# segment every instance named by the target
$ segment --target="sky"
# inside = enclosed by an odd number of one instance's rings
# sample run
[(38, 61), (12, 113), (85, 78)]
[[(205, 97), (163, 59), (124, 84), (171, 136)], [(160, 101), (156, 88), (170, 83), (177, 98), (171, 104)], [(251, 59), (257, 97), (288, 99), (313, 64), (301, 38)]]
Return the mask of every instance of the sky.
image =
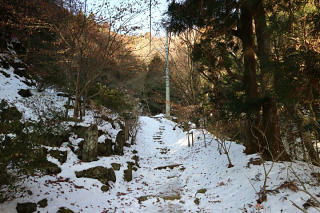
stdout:
[[(143, 11), (133, 18), (130, 17), (130, 23), (141, 26), (141, 30), (140, 30), (136, 32), (141, 33), (143, 34), (147, 32), (149, 32), (149, 12), (149, 0), (87, 0), (90, 9), (95, 8), (94, 10), (97, 10), (97, 4), (99, 9), (101, 4), (103, 4), (107, 3), (111, 6), (108, 8), (113, 8), (114, 6), (121, 7), (124, 5), (130, 4), (131, 3), (137, 9), (142, 9)], [(165, 16), (163, 15), (167, 9), (168, 4), (167, 0), (151, 0), (153, 5), (151, 10), (152, 12), (152, 34), (155, 35), (160, 34), (158, 35), (163, 35), (164, 33), (164, 29), (162, 29), (160, 25), (161, 21)], [(111, 13), (115, 11), (113, 10), (114, 11), (110, 11), (107, 13)]]

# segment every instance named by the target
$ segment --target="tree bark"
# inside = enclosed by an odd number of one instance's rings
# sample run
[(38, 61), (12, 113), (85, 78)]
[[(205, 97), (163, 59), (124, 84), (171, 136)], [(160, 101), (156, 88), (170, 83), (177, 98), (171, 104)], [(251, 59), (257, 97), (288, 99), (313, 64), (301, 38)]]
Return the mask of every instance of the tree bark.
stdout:
[[(239, 26), (240, 38), (242, 42), (243, 46), (244, 62), (244, 76), (243, 81), (247, 98), (247, 103), (254, 103), (258, 98), (258, 90), (256, 74), (256, 63), (254, 49), (253, 29), (252, 24), (253, 19), (252, 15), (250, 11), (244, 3), (241, 8), (241, 12)], [(249, 110), (246, 125), (246, 148), (245, 153), (250, 154), (255, 153), (259, 151), (259, 138), (256, 129), (259, 125), (260, 121), (259, 109)]]
[(257, 54), (260, 62), (261, 76), (261, 95), (264, 99), (262, 110), (263, 110), (262, 117), (262, 130), (265, 137), (262, 141), (264, 147), (267, 147), (263, 151), (265, 157), (270, 159), (277, 160), (288, 160), (289, 156), (286, 151), (280, 137), (280, 129), (278, 123), (278, 116), (276, 103), (272, 95), (272, 91), (274, 84), (274, 73), (271, 66), (271, 49), (270, 36), (267, 29), (265, 12), (264, 8), (263, 1), (259, 0), (256, 0), (253, 8), (251, 8), (255, 13), (254, 19), (255, 21), (255, 28), (257, 39), (258, 49)]

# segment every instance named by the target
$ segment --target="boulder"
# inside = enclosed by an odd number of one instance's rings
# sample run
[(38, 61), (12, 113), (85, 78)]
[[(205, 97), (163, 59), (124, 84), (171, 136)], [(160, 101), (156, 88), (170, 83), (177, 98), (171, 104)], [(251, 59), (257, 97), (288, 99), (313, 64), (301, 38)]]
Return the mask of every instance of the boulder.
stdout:
[(50, 150), (49, 153), (52, 157), (56, 158), (61, 164), (65, 163), (67, 159), (67, 151), (54, 150)]
[(124, 170), (124, 180), (128, 182), (132, 180), (132, 168), (127, 168), (129, 169)]
[(18, 94), (22, 97), (28, 97), (32, 96), (32, 94), (30, 90), (28, 89), (20, 89), (18, 92)]
[(112, 168), (117, 171), (120, 170), (120, 164), (116, 163), (111, 163)]
[(57, 174), (61, 172), (61, 168), (60, 168), (55, 164), (49, 161), (47, 161), (43, 164), (45, 165), (41, 165), (44, 167), (42, 167), (46, 174), (51, 175)]
[(46, 198), (41, 200), (36, 204), (41, 208), (43, 208), (47, 207), (48, 203), (48, 201)]
[(69, 141), (69, 134), (65, 132), (64, 132), (60, 134), (47, 133), (42, 135), (38, 138), (39, 143), (43, 145), (54, 147), (59, 147), (61, 146), (63, 142)]
[(124, 180), (128, 182), (132, 180), (132, 166), (131, 162), (128, 162), (128, 169), (124, 170)]
[(108, 185), (104, 185), (101, 187), (101, 191), (105, 192), (109, 191), (110, 187)]
[(125, 140), (125, 134), (123, 130), (119, 131), (116, 137), (115, 143), (114, 154), (121, 155), (125, 154), (123, 152), (123, 147), (126, 141)]
[(88, 127), (80, 126), (73, 126), (72, 128), (72, 132), (74, 132), (78, 137), (79, 138), (85, 138), (88, 130)]
[(73, 211), (69, 209), (64, 207), (60, 207), (58, 211), (56, 212), (59, 213), (75, 213)]
[(37, 208), (37, 204), (35, 203), (27, 202), (25, 203), (18, 203), (16, 209), (18, 213), (31, 213), (36, 212)]
[(97, 125), (94, 125), (90, 126), (87, 132), (84, 143), (83, 144), (81, 156), (82, 161), (87, 162), (89, 162), (93, 161), (97, 159), (98, 151), (98, 130)]
[(112, 146), (112, 140), (110, 139), (105, 139), (105, 142), (103, 143), (98, 143), (98, 156), (108, 156), (112, 155), (113, 151)]
[(138, 155), (134, 155), (131, 159), (133, 159), (135, 161), (135, 165), (138, 167), (140, 167), (139, 164), (139, 159)]
[(107, 168), (100, 166), (99, 166), (85, 170), (76, 172), (76, 177), (79, 178), (83, 177), (88, 178), (96, 179), (103, 183), (104, 184), (108, 185), (108, 181), (116, 182), (116, 176), (114, 170), (111, 168)]

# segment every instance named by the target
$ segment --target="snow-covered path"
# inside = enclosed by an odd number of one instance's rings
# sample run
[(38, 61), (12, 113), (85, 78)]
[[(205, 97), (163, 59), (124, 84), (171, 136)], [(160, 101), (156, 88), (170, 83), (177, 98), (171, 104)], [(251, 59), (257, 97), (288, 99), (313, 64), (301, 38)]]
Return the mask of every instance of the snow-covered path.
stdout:
[[(153, 205), (147, 206), (143, 211), (150, 212), (184, 212), (182, 208), (182, 204), (180, 199), (182, 194), (183, 194), (185, 182), (181, 177), (184, 170), (183, 161), (182, 157), (174, 153), (180, 149), (176, 145), (176, 139), (172, 133), (172, 125), (168, 125), (171, 121), (159, 118), (155, 118), (141, 117), (141, 126), (144, 131), (140, 132), (137, 139), (138, 143), (137, 147), (140, 157), (140, 164), (141, 168), (138, 172), (142, 175), (148, 172), (147, 185), (149, 186), (144, 195), (147, 200), (139, 203), (150, 202), (149, 199), (158, 201)], [(183, 134), (180, 129), (179, 133)]]

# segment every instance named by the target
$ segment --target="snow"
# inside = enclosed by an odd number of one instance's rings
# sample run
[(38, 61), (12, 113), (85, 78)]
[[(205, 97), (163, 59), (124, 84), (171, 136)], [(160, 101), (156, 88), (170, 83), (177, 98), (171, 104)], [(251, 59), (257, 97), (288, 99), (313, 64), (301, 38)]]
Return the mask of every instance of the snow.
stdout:
[[(259, 212), (256, 208), (258, 196), (256, 191), (260, 191), (263, 184), (264, 174), (262, 165), (253, 165), (247, 166), (250, 158), (258, 158), (258, 155), (243, 155), (244, 146), (231, 142), (230, 156), (234, 167), (228, 168), (228, 161), (224, 154), (220, 155), (218, 151), (218, 143), (212, 135), (206, 134), (207, 146), (205, 149), (201, 130), (194, 130), (195, 147), (188, 147), (187, 136), (183, 130), (178, 128), (174, 130), (175, 123), (160, 116), (154, 117), (143, 117), (139, 118), (140, 128), (137, 136), (136, 145), (126, 148), (124, 156), (99, 157), (98, 161), (86, 163), (79, 161), (74, 153), (68, 148), (66, 143), (59, 149), (68, 151), (67, 161), (62, 165), (54, 158), (47, 159), (61, 166), (62, 172), (56, 176), (30, 177), (25, 181), (25, 185), (34, 195), (28, 195), (0, 205), (0, 212), (6, 213), (15, 212), (16, 203), (30, 201), (37, 202), (44, 198), (48, 198), (48, 207), (42, 209), (38, 208), (39, 212), (55, 212), (62, 206), (78, 212), (184, 212)], [(315, 195), (320, 189), (315, 179), (310, 179), (310, 173), (315, 171), (319, 172), (318, 168), (311, 167), (302, 162), (286, 163), (274, 163), (267, 182), (267, 189), (271, 190), (276, 188), (286, 181), (295, 181), (299, 185), (294, 176), (289, 170), (291, 165), (298, 174), (300, 179), (304, 179), (309, 181), (306, 187)], [(301, 207), (309, 198), (304, 192), (294, 192), (284, 188), (277, 193), (269, 193), (266, 201), (261, 204), (263, 208), (260, 212), (299, 212), (290, 202), (291, 200)], [(79, 171), (97, 166), (111, 167), (111, 163), (121, 163), (121, 171), (115, 171), (117, 179), (110, 191), (104, 193), (99, 189), (103, 185), (97, 180), (86, 178), (76, 178), (75, 171)], [(123, 180), (123, 170), (127, 168), (126, 162), (131, 160), (132, 150), (137, 150), (140, 159), (139, 163), (140, 167), (133, 175), (133, 179), (130, 183)], [(159, 170), (155, 168), (174, 164), (182, 164), (172, 169), (168, 168)], [(178, 200), (164, 200), (168, 196), (178, 197)], [(265, 166), (268, 171), (273, 162), (266, 162)], [(196, 192), (201, 189), (206, 189), (205, 194)], [(139, 202), (138, 198), (147, 196), (147, 200), (143, 200)], [(198, 206), (194, 202), (196, 197), (200, 202)], [(317, 212), (311, 206), (308, 212)], [(55, 183), (58, 179), (69, 181)]]
[[(261, 165), (247, 165), (251, 158), (259, 158), (259, 155), (245, 155), (243, 146), (234, 142), (226, 141), (227, 145), (231, 144), (229, 153), (234, 167), (228, 168), (227, 155), (219, 153), (218, 142), (214, 136), (205, 131), (193, 129), (194, 139), (194, 146), (188, 147), (188, 140), (186, 132), (177, 127), (176, 123), (167, 119), (162, 114), (152, 117), (143, 116), (139, 117), (139, 129), (136, 140), (136, 144), (129, 147), (125, 147), (123, 156), (99, 157), (97, 161), (89, 162), (81, 162), (69, 147), (67, 143), (77, 146), (83, 139), (73, 135), (60, 148), (55, 148), (68, 153), (67, 160), (63, 165), (56, 159), (48, 155), (48, 160), (58, 165), (62, 172), (55, 176), (43, 175), (45, 176), (26, 177), (22, 185), (28, 190), (32, 191), (32, 196), (24, 192), (19, 193), (15, 199), (0, 204), (0, 213), (14, 213), (18, 202), (36, 202), (48, 198), (48, 206), (44, 208), (37, 208), (38, 212), (56, 212), (61, 207), (66, 207), (76, 212), (94, 213), (99, 212), (132, 212), (136, 213), (149, 212), (222, 212), (226, 213), (243, 212), (284, 212), (291, 213), (300, 211), (292, 205), (292, 201), (301, 207), (310, 197), (302, 190), (294, 191), (285, 187), (279, 187), (286, 182), (292, 182), (301, 189), (303, 188), (299, 180), (304, 183), (307, 191), (314, 195), (320, 195), (319, 181), (310, 174), (320, 172), (319, 168), (311, 166), (303, 162), (266, 162)], [(40, 114), (51, 108), (63, 109), (65, 98), (56, 96), (57, 91), (51, 89), (43, 92), (38, 92), (23, 83), (24, 78), (14, 75), (12, 67), (5, 69), (0, 67), (1, 71), (5, 72), (11, 76), (7, 79), (0, 71), (0, 99), (4, 99), (16, 105), (24, 115), (24, 119), (36, 120)], [(122, 166), (119, 171), (115, 171), (117, 179), (108, 192), (101, 192), (102, 183), (97, 180), (86, 178), (77, 178), (75, 172), (98, 166), (110, 168), (112, 163), (118, 163)], [(117, 133), (121, 131), (117, 114), (107, 112), (110, 119), (114, 120), (114, 125), (106, 121), (97, 122), (96, 112), (88, 111), (83, 122), (76, 125), (87, 126), (93, 123), (99, 123), (98, 128), (105, 133), (99, 137), (99, 142), (103, 142), (107, 138), (115, 140)], [(128, 162), (133, 162), (133, 151), (137, 151), (140, 168), (133, 172), (133, 181), (127, 182), (122, 178)], [(268, 172), (272, 168), (268, 176), (266, 189), (271, 191), (261, 206), (257, 205), (258, 193), (262, 188), (265, 177), (264, 166)], [(32, 89), (33, 96), (28, 98), (21, 98), (17, 93), (19, 89)], [(310, 207), (307, 212), (317, 212), (316, 208)], [(206, 134), (206, 148), (203, 133)], [(68, 122), (67, 125), (74, 125), (74, 122)], [(205, 193), (196, 193), (200, 190)], [(199, 201), (198, 206), (194, 201)]]

